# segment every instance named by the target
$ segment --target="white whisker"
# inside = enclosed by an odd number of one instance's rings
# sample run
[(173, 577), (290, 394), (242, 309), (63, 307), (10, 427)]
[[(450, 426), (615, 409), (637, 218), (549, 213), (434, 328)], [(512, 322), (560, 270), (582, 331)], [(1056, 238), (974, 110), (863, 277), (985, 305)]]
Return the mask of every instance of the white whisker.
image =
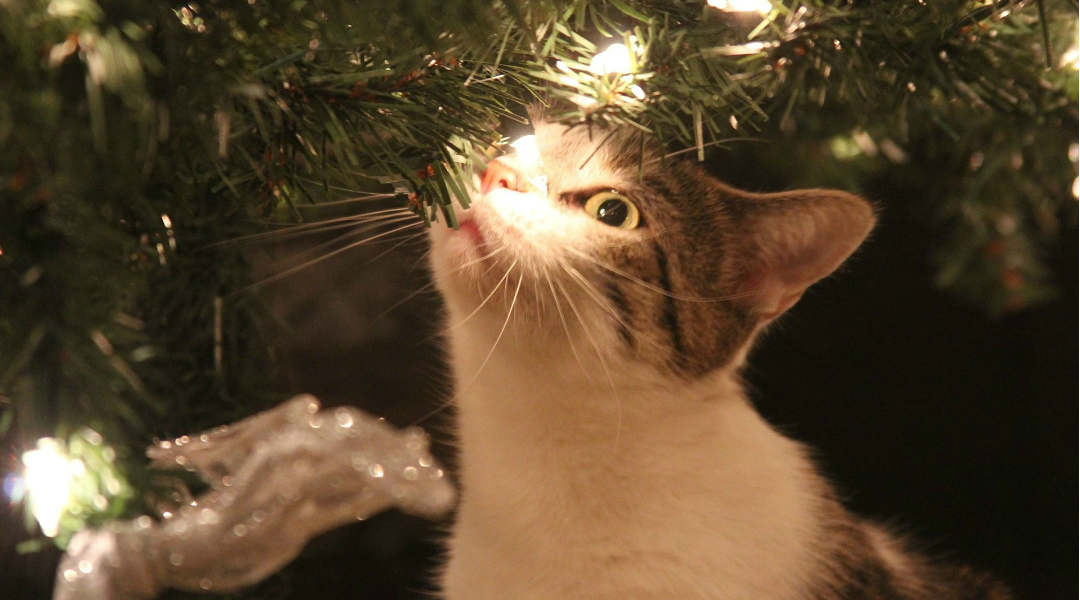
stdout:
[(424, 224), (418, 221), (351, 243), (341, 248), (336, 249), (324, 255), (295, 266), (259, 281), (248, 285), (229, 294), (229, 298), (240, 294), (244, 293), (281, 279), (354, 248), (364, 244), (410, 228), (420, 227)]
[[(568, 265), (560, 265), (597, 305), (614, 319), (614, 321), (629, 331), (636, 329), (633, 324), (625, 320), (621, 314), (608, 302), (588, 279), (576, 269)], [(638, 336), (634, 338), (639, 342), (645, 343), (658, 350), (667, 351), (667, 347), (659, 343), (651, 337), (646, 337)]]
[(583, 318), (567, 292), (560, 282), (556, 281), (556, 285), (562, 290), (569, 306), (579, 322), (586, 336), (593, 348), (604, 372), (616, 403), (617, 418), (614, 451), (618, 450), (621, 437), (621, 430), (623, 418), (621, 397), (618, 392), (602, 351), (596, 341)]
[(370, 264), (376, 261), (404, 245), (427, 235), (426, 231), (422, 231), (406, 236), (401, 240), (364, 263), (365, 266)]
[(518, 264), (516, 258), (507, 269), (506, 273), (502, 277), (478, 306), (458, 323), (448, 328), (447, 331), (451, 331), (463, 325), (467, 322), (483, 308), (491, 298), (500, 288), (507, 279), (514, 268)]
[(549, 274), (545, 270), (544, 275), (552, 295), (553, 302), (558, 316), (570, 346), (571, 352), (586, 378), (591, 381), (591, 375), (584, 365), (574, 343), (562, 309), (559, 301), (558, 296)]
[(490, 359), (503, 336), (511, 319), (522, 283), (524, 275), (519, 273), (519, 278), (504, 322), (492, 346), (483, 360), (477, 370), (468, 383), (463, 386), (461, 392), (463, 392), (471, 387), (479, 377), (484, 368)]
[(341, 234), (331, 239), (308, 248), (277, 261), (277, 263), (290, 262), (303, 259), (303, 257), (321, 255), (326, 249), (334, 246), (348, 239), (366, 234), (381, 227), (389, 225), (393, 225), (411, 220), (411, 218), (405, 217), (395, 217), (376, 223), (371, 223), (358, 225), (352, 224), (347, 225), (355, 229)]
[(720, 302), (742, 298), (753, 295), (749, 292), (745, 293), (711, 297), (688, 296), (680, 294), (673, 294), (656, 285), (604, 263), (585, 253), (572, 248), (564, 248), (583, 260), (587, 261), (596, 266), (656, 293), (681, 301), (700, 303)]
[(487, 254), (467, 262), (455, 268), (454, 272), (460, 272), (469, 267), (493, 257), (506, 249), (506, 246), (502, 246)]
[(207, 244), (201, 248), (208, 248), (227, 244), (254, 241), (260, 241), (267, 239), (273, 241), (328, 231), (397, 217), (412, 213), (407, 209), (399, 208), (356, 215), (352, 215), (296, 224), (267, 223), (268, 226), (281, 226), (277, 230), (244, 235)]
[(436, 282), (432, 281), (411, 292), (380, 313), (371, 320), (377, 321), (391, 312), (417, 296), (432, 290), (436, 287)]

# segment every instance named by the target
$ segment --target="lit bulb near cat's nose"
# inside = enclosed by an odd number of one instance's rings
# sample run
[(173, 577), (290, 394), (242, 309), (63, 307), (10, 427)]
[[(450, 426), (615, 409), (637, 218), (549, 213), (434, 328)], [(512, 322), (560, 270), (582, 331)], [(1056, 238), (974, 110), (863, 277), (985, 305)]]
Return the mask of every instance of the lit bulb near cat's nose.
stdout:
[(517, 157), (521, 162), (532, 165), (537, 165), (540, 161), (540, 156), (538, 147), (536, 143), (535, 135), (525, 135), (512, 142), (510, 145), (514, 150)]

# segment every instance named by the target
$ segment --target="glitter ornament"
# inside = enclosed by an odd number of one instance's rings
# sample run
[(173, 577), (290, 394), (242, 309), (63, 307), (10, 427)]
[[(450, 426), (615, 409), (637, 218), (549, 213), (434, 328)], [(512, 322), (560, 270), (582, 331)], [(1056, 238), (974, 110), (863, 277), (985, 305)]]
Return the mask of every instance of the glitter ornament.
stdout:
[(347, 406), (323, 411), (315, 397), (302, 394), (277, 407), (234, 424), (203, 433), (157, 443), (147, 451), (157, 467), (184, 466), (205, 478), (212, 489), (188, 502), (162, 510), (158, 521), (146, 516), (77, 533), (58, 566), (53, 600), (148, 600), (169, 587), (193, 591), (228, 592), (260, 581), (297, 556), (307, 541), (322, 532), (393, 507), (421, 516), (436, 517), (448, 511), (456, 496), (443, 471), (429, 454), (427, 436), (418, 429), (397, 430), (381, 420)]

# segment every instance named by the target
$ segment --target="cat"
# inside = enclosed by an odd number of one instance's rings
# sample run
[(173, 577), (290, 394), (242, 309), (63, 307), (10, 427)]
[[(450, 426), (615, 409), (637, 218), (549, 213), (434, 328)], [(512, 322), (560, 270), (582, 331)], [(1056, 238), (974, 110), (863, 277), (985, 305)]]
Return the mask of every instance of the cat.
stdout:
[(798, 300), (807, 287), (833, 272), (862, 242), (876, 222), (872, 204), (847, 192), (817, 189), (768, 194), (746, 193), (714, 180), (694, 163), (672, 161), (628, 131), (562, 126), (534, 114), (534, 143), (488, 163), (471, 207), (459, 212), (460, 227), (431, 227), (431, 269), (447, 310), (446, 340), (455, 383), (461, 470), (461, 502), (450, 536), (441, 585), (446, 600), (535, 599), (1007, 599), (1010, 592), (992, 578), (966, 569), (940, 566), (906, 549), (905, 542), (879, 525), (848, 513), (800, 444), (779, 434), (753, 410), (738, 375), (756, 335)]

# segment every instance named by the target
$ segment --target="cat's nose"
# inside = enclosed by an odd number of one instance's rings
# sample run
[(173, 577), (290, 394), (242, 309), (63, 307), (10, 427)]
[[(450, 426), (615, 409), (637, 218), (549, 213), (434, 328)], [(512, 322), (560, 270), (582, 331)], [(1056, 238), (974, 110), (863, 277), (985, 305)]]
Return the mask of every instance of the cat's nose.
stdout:
[(521, 186), (523, 179), (519, 173), (508, 165), (498, 160), (494, 160), (489, 162), (483, 173), (481, 180), (481, 192), (485, 194), (494, 189), (503, 188), (515, 191), (525, 191)]

